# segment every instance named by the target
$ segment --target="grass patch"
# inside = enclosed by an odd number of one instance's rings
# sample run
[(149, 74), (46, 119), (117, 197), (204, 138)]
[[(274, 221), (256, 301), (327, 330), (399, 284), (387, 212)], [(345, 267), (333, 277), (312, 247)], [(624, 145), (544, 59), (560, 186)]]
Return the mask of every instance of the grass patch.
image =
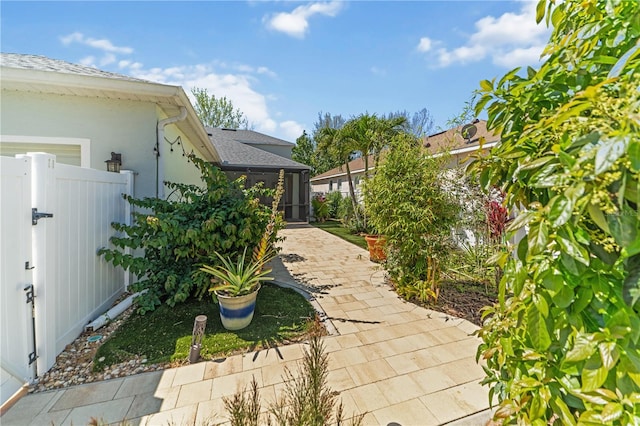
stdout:
[(310, 223), (311, 225), (337, 236), (344, 240), (356, 245), (366, 250), (367, 250), (367, 244), (363, 236), (351, 233), (348, 229), (342, 226), (341, 222), (337, 221), (327, 221), (323, 223), (317, 222)]
[[(130, 360), (136, 355), (147, 358), (148, 363), (164, 363), (188, 358), (191, 343), (194, 319), (198, 315), (207, 315), (207, 324), (201, 350), (201, 357), (207, 359), (229, 355), (240, 350), (261, 348), (284, 342), (298, 340), (306, 336), (312, 327), (315, 311), (305, 298), (293, 290), (266, 283), (259, 292), (253, 320), (247, 328), (237, 331), (228, 331), (222, 327), (218, 306), (208, 298), (201, 300), (191, 299), (172, 308), (164, 304), (144, 316), (135, 314), (129, 317), (97, 351), (94, 360), (94, 371), (100, 371), (106, 366)], [(101, 362), (97, 361), (102, 357), (106, 358)]]

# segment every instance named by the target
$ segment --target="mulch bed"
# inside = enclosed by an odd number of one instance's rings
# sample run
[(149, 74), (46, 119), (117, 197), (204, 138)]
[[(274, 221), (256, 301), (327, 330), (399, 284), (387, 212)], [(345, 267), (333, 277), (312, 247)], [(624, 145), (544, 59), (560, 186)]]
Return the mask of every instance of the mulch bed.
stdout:
[(424, 304), (417, 300), (412, 300), (412, 302), (436, 311), (442, 312), (456, 317), (463, 318), (479, 326), (483, 325), (481, 318), (483, 308), (487, 306), (491, 306), (498, 300), (495, 296), (495, 290), (490, 287), (487, 289), (483, 286), (476, 283), (462, 282), (442, 282), (440, 293), (437, 304), (428, 303)]

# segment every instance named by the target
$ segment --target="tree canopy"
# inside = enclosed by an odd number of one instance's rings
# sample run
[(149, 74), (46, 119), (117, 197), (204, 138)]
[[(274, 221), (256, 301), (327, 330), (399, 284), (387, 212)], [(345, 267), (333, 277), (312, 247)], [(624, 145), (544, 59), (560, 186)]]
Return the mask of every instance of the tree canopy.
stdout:
[(235, 108), (230, 100), (225, 96), (221, 97), (217, 97), (213, 94), (209, 94), (207, 90), (196, 87), (192, 89), (192, 93), (195, 98), (194, 108), (198, 116), (205, 126), (235, 129), (241, 128), (245, 129), (249, 128), (249, 123), (243, 112)]

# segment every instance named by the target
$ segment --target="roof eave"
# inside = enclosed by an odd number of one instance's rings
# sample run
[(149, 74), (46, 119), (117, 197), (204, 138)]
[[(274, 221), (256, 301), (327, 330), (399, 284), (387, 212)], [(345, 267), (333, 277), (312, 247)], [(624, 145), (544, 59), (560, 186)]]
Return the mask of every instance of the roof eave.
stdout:
[(94, 91), (96, 97), (128, 99), (135, 100), (136, 95), (150, 98), (165, 111), (168, 106), (184, 106), (187, 110), (187, 117), (185, 121), (175, 123), (177, 127), (191, 138), (195, 139), (192, 143), (200, 145), (208, 161), (220, 161), (220, 157), (210, 142), (206, 131), (182, 87), (151, 82), (81, 75), (47, 71), (2, 67), (0, 71), (0, 82), (2, 89), (15, 90), (24, 90), (24, 85), (28, 85), (30, 91), (44, 93), (55, 93), (57, 89), (67, 88)]

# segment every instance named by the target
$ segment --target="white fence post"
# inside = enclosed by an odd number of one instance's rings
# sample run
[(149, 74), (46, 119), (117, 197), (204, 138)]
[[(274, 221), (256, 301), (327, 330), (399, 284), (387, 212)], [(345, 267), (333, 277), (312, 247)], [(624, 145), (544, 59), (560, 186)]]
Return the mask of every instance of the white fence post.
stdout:
[[(134, 192), (134, 172), (130, 170), (123, 170), (119, 173), (126, 175), (127, 180), (125, 194), (129, 196), (133, 196)], [(124, 224), (128, 226), (132, 224), (132, 219), (133, 213), (131, 204), (127, 201), (125, 201), (125, 211)], [(124, 274), (124, 289), (126, 293), (131, 282), (131, 272), (127, 269)], [(128, 246), (125, 250), (125, 255), (131, 254), (131, 250)]]
[(55, 214), (52, 218), (40, 219), (37, 225), (32, 225), (33, 278), (35, 296), (35, 326), (37, 341), (36, 352), (38, 356), (37, 365), (39, 373), (45, 372), (55, 363), (56, 351), (56, 338), (55, 333), (50, 331), (56, 329), (56, 303), (57, 253), (48, 252), (47, 241), (51, 241), (56, 238), (54, 222), (57, 218), (54, 209), (56, 197), (56, 178), (55, 173), (56, 159), (55, 155), (42, 153), (30, 153), (26, 155), (32, 158), (32, 207), (37, 208), (38, 212)]

